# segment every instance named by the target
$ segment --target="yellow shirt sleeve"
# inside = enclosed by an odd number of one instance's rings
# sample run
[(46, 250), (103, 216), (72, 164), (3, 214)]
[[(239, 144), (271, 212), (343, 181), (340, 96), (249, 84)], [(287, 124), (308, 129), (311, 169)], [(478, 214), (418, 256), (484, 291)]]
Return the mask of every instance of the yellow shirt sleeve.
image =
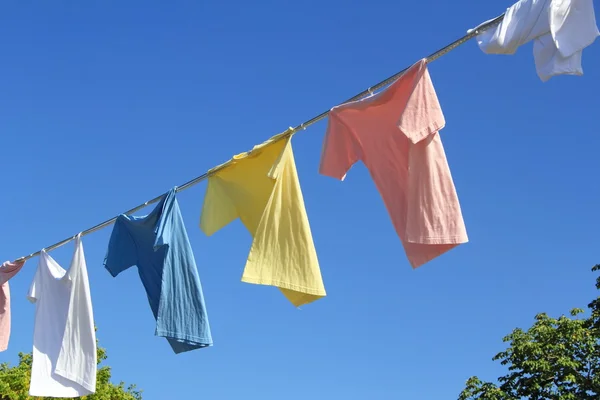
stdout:
[(251, 248), (242, 279), (246, 282), (277, 286), (293, 305), (299, 306), (312, 302), (326, 295), (315, 248), (301, 190), (290, 140), (288, 140), (280, 156), (269, 172), (268, 177), (275, 180), (274, 188), (265, 208)]
[(210, 236), (239, 217), (238, 211), (227, 192), (225, 183), (217, 176), (212, 175), (208, 180), (208, 185), (202, 210), (200, 225), (201, 230), (208, 236)]

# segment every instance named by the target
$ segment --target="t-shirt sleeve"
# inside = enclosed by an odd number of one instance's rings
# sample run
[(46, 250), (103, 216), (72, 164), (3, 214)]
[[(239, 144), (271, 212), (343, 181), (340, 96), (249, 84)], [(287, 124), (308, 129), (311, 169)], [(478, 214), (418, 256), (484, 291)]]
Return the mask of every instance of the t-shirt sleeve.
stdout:
[(582, 50), (593, 43), (599, 34), (594, 11), (594, 5), (592, 0), (573, 0), (571, 1), (561, 1), (551, 2), (549, 15), (550, 29), (554, 44), (563, 58), (568, 58), (577, 52)]
[(227, 192), (227, 183), (223, 181), (217, 176), (211, 176), (208, 181), (208, 185), (201, 214), (200, 227), (203, 232), (208, 236), (210, 236), (239, 217), (238, 211)]
[(402, 113), (398, 122), (398, 127), (407, 137), (413, 144), (417, 143), (440, 130), (445, 126), (445, 119), (428, 71), (424, 63), (422, 69), (416, 73), (415, 77), (414, 88)]
[(291, 157), (293, 163), (293, 152), (291, 148), (291, 137), (285, 138), (286, 142), (280, 153), (268, 172), (267, 176), (271, 179), (277, 180), (285, 169), (286, 164)]
[(80, 273), (81, 272), (79, 267), (83, 262), (85, 265), (85, 255), (81, 238), (81, 234), (79, 234), (74, 241), (75, 246), (75, 250), (71, 264), (71, 267), (67, 271), (66, 276), (62, 279), (68, 279), (71, 283), (77, 280)]
[(0, 285), (4, 284), (18, 273), (25, 264), (25, 260), (21, 260), (23, 261), (19, 261), (13, 262), (7, 261), (0, 265)]
[(137, 263), (137, 255), (135, 243), (123, 220), (124, 216), (119, 216), (116, 221), (110, 238), (107, 251), (104, 262), (104, 266), (114, 278), (123, 271)]
[(171, 236), (173, 232), (173, 219), (177, 217), (180, 213), (179, 205), (176, 199), (176, 194), (173, 188), (166, 196), (164, 200), (160, 216), (157, 221), (154, 231), (156, 235), (154, 246), (155, 250), (164, 245), (168, 245), (171, 241)]
[[(42, 278), (41, 273), (40, 262), (37, 269), (27, 294), (27, 299), (32, 303), (34, 303), (40, 298), (42, 290), (42, 284), (41, 280)], [(39, 256), (42, 257), (42, 255)]]
[(360, 152), (359, 143), (351, 130), (341, 118), (334, 109), (330, 111), (327, 129), (323, 143), (319, 171), (320, 174), (342, 180), (344, 180), (346, 173), (359, 158)]

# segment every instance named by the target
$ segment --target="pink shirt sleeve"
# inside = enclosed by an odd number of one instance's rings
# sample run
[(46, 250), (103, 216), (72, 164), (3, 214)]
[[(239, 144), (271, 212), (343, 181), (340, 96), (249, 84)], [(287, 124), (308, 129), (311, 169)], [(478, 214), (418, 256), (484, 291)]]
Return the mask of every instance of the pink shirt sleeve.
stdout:
[(24, 265), (26, 261), (13, 262), (7, 261), (0, 265), (0, 285), (5, 283), (18, 273)]
[(343, 180), (350, 167), (359, 160), (360, 148), (357, 140), (354, 134), (351, 130), (344, 122), (338, 114), (336, 109), (331, 109), (329, 117), (328, 125), (323, 144), (319, 172), (320, 174), (338, 179)]
[(412, 92), (398, 122), (398, 127), (407, 137), (414, 144), (415, 144), (442, 129), (445, 125), (445, 119), (430, 76), (425, 63), (420, 67), (425, 69), (417, 75)]

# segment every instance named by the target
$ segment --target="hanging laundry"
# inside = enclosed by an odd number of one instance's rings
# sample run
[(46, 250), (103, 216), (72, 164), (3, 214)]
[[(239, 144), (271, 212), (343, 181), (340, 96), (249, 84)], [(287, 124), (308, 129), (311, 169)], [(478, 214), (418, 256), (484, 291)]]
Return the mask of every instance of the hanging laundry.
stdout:
[(278, 287), (290, 302), (297, 307), (314, 301), (326, 295), (318, 261), (296, 169), (289, 130), (255, 147), (249, 152), (236, 155), (228, 162), (209, 171), (209, 182), (203, 206), (200, 227), (209, 236), (238, 218), (253, 236), (252, 246), (242, 276), (242, 282)]
[(213, 344), (202, 288), (194, 256), (176, 197), (176, 188), (172, 188), (163, 198), (151, 213), (144, 217), (121, 215), (117, 218), (110, 239), (104, 265), (113, 277), (133, 266), (137, 266), (138, 272), (147, 294), (151, 309), (156, 320), (155, 336), (165, 337), (176, 354), (210, 346)]
[[(582, 50), (592, 44), (600, 33), (596, 24), (593, 0), (522, 0), (507, 9), (504, 18), (500, 24), (481, 33), (477, 37), (478, 45), (484, 53), (513, 55), (518, 47), (532, 40), (534, 57), (537, 73), (540, 78), (544, 82), (557, 75), (583, 75), (582, 62)], [(477, 26), (476, 30), (489, 20)]]
[(38, 267), (27, 298), (36, 305), (33, 347), (33, 360), (29, 396), (70, 398), (88, 395), (94, 393), (96, 389), (97, 354), (95, 329), (87, 269), (80, 234), (75, 238), (75, 250), (69, 270), (65, 271), (45, 250), (41, 251)]
[(468, 240), (457, 195), (438, 131), (445, 127), (445, 120), (428, 71), (426, 60), (423, 59), (412, 66), (384, 91), (361, 100), (347, 103), (331, 109), (323, 146), (319, 172), (342, 181), (353, 164), (360, 160), (366, 165), (382, 197), (412, 267), (416, 268)]
[(19, 272), (25, 263), (24, 259), (23, 261), (11, 262), (7, 261), (0, 265), (0, 352), (5, 351), (8, 346), (11, 328), (11, 317), (10, 294), (10, 290), (8, 281)]

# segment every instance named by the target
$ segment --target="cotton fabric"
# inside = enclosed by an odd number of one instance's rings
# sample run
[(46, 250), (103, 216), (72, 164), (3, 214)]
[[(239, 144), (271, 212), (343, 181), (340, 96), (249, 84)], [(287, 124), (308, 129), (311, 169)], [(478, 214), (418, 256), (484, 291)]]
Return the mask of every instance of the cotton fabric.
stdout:
[(121, 215), (116, 219), (110, 239), (104, 265), (113, 277), (135, 265), (147, 294), (151, 309), (156, 320), (155, 336), (165, 337), (175, 353), (179, 353), (207, 347), (213, 344), (202, 288), (194, 256), (176, 197), (176, 188), (172, 188), (161, 200), (152, 212), (145, 217)]
[(24, 259), (23, 261), (12, 262), (7, 261), (0, 265), (0, 352), (5, 351), (8, 347), (11, 328), (11, 313), (9, 280), (19, 272), (25, 263)]
[(45, 250), (41, 250), (38, 268), (28, 293), (28, 299), (36, 305), (35, 316), (33, 358), (29, 396), (73, 398), (94, 393), (96, 389), (97, 356), (95, 328), (86, 262), (80, 236), (75, 239), (75, 250), (69, 270), (65, 271)]
[(367, 167), (382, 197), (412, 267), (416, 268), (462, 243), (466, 243), (468, 239), (457, 195), (439, 133), (445, 125), (445, 120), (424, 59), (412, 66), (384, 91), (365, 99), (344, 104), (331, 109), (323, 146), (319, 173), (344, 181), (348, 170), (360, 159)]
[(236, 155), (228, 162), (211, 170), (201, 216), (200, 228), (209, 236), (238, 218), (254, 238), (242, 277), (243, 282), (277, 287), (295, 307), (310, 303), (326, 295), (297, 172), (289, 132), (283, 132), (256, 146), (249, 152)]
[(592, 44), (600, 33), (596, 24), (593, 0), (522, 0), (508, 8), (501, 23), (495, 27), (482, 32), (477, 37), (477, 43), (483, 52), (489, 54), (514, 54), (520, 46), (533, 40), (533, 50), (535, 63), (538, 76), (544, 82), (557, 75), (583, 75), (582, 60), (582, 50)]

